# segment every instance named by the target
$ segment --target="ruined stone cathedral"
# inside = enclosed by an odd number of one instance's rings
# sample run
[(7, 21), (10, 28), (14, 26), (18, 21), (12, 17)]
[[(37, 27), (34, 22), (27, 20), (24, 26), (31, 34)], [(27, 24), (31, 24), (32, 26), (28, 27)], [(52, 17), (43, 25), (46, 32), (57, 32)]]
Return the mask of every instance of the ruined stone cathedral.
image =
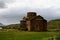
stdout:
[(46, 31), (47, 29), (47, 20), (46, 20), (41, 16), (36, 14), (36, 12), (28, 12), (26, 17), (23, 17), (23, 20), (20, 21), (20, 30), (29, 31)]

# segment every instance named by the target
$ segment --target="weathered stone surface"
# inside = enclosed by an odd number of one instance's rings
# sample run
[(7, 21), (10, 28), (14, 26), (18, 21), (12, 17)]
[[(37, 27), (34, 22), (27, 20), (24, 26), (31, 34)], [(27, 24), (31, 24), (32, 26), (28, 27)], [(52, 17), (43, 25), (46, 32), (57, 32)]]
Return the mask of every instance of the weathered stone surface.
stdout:
[(24, 17), (23, 20), (20, 21), (20, 28), (21, 30), (34, 31), (46, 31), (47, 29), (47, 20), (45, 20), (42, 16), (38, 15), (38, 17), (35, 12), (28, 12), (27, 15), (27, 17)]

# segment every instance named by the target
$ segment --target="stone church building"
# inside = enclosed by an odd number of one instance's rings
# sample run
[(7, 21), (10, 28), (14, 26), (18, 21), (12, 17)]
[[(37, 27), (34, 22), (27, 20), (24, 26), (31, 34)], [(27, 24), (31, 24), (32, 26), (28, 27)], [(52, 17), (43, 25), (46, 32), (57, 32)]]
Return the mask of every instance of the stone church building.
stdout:
[(28, 12), (26, 17), (22, 18), (24, 19), (20, 21), (20, 30), (29, 31), (47, 31), (47, 20), (46, 20), (41, 16), (36, 14), (36, 12)]

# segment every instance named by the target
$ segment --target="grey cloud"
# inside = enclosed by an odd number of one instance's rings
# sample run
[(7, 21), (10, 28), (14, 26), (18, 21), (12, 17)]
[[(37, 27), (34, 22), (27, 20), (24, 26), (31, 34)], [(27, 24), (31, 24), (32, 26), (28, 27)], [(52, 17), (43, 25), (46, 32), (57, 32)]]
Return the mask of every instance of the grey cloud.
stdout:
[(5, 3), (2, 1), (0, 1), (0, 8), (4, 8), (5, 7)]
[(16, 0), (0, 0), (0, 8), (6, 8), (6, 4), (8, 3), (12, 3)]
[(6, 3), (12, 3), (16, 1), (17, 0), (0, 0)]
[(9, 10), (8, 10), (2, 13), (4, 14), (0, 16), (0, 18), (4, 19), (2, 20), (4, 21), (0, 20), (1, 23), (7, 24), (14, 23), (18, 22), (19, 24), (20, 19), (21, 21), (23, 17), (26, 16), (25, 12), (26, 14), (25, 10), (21, 9), (16, 10), (18, 9), (11, 9)]
[(60, 19), (60, 8), (54, 9), (56, 8), (52, 9), (54, 8), (42, 9), (36, 8), (38, 9), (34, 8), (34, 11), (38, 13), (37, 14), (42, 16), (43, 17), (47, 20), (50, 21), (48, 20), (56, 19)]
[(40, 9), (36, 9), (26, 8), (12, 8), (8, 10), (7, 9), (4, 13), (3, 11), (4, 14), (0, 16), (0, 18), (3, 18), (3, 20), (0, 20), (0, 22), (5, 24), (16, 23), (18, 22), (19, 24), (20, 20), (22, 20), (23, 17), (26, 16), (27, 12), (28, 12), (32, 11), (37, 13), (37, 14), (42, 16), (49, 21), (49, 20), (56, 19), (60, 19), (60, 9), (42, 9), (44, 10)]

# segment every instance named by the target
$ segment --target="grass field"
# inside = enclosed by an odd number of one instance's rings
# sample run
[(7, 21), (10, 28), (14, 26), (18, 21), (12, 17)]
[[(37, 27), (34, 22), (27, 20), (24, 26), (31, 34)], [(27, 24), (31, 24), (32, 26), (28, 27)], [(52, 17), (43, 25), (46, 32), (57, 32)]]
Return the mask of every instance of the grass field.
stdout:
[(22, 32), (18, 31), (0, 31), (0, 40), (44, 40), (42, 39), (46, 40), (43, 38), (48, 38), (54, 36), (55, 36), (59, 33), (57, 32), (30, 32), (20, 31)]

